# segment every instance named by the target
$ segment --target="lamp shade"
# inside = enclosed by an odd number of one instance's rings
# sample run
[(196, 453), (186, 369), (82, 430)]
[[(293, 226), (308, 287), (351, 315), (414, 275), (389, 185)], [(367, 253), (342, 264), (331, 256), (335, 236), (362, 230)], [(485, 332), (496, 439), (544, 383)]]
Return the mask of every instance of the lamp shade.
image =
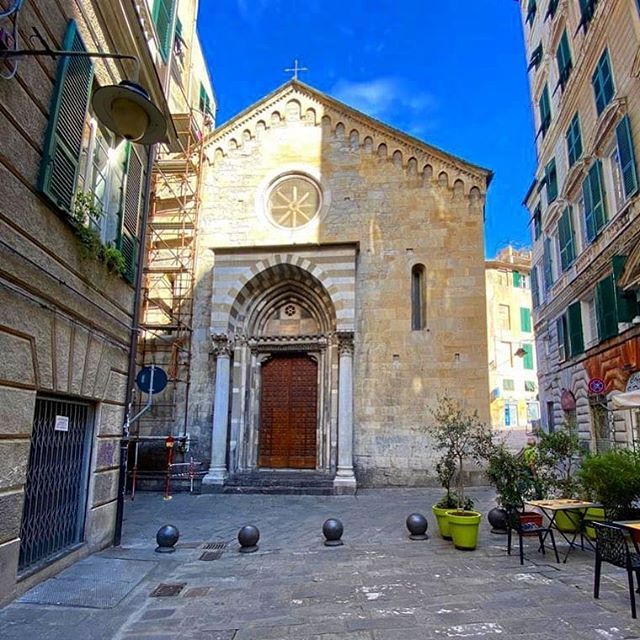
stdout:
[(125, 80), (116, 85), (110, 85), (98, 88), (94, 93), (92, 99), (92, 104), (95, 115), (106, 127), (127, 140), (141, 144), (148, 145), (164, 141), (166, 137), (167, 124), (164, 116), (158, 107), (150, 101), (148, 94), (141, 85)]

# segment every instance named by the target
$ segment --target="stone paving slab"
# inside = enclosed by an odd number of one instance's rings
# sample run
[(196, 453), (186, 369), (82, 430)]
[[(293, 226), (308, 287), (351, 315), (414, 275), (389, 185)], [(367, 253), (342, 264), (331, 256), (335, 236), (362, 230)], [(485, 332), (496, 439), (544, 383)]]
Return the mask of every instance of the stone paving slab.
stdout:
[[(135, 502), (126, 504), (124, 546), (89, 557), (39, 586), (0, 612), (0, 637), (4, 640), (47, 639), (140, 640), (364, 640), (486, 638), (621, 640), (640, 639), (640, 625), (630, 617), (625, 573), (607, 565), (604, 569), (600, 600), (592, 599), (593, 553), (574, 551), (566, 564), (558, 564), (536, 552), (536, 544), (527, 540), (525, 565), (520, 565), (518, 555), (507, 556), (504, 537), (490, 534), (487, 522), (483, 522), (478, 550), (462, 553), (437, 535), (429, 506), (438, 500), (438, 490), (363, 490), (355, 497), (218, 495), (199, 496), (179, 495), (167, 503), (158, 494), (139, 494)], [(76, 586), (75, 607), (38, 604), (38, 591), (57, 581)], [(128, 593), (102, 610), (92, 597), (91, 581), (101, 586), (118, 573)], [(183, 535), (174, 554), (154, 554), (156, 530), (167, 522), (177, 525)], [(241, 525), (255, 523), (261, 530), (260, 550), (254, 554), (238, 554), (235, 537)], [(321, 526), (326, 517), (339, 517), (345, 525), (344, 546), (330, 550), (322, 545)], [(416, 510), (428, 516), (431, 538), (426, 541), (409, 541), (404, 524), (405, 517)], [(217, 561), (199, 561), (203, 543), (221, 540), (229, 544)], [(148, 595), (161, 583), (186, 583), (179, 596), (154, 598)], [(485, 514), (494, 504), (489, 490), (476, 490), (477, 505)]]

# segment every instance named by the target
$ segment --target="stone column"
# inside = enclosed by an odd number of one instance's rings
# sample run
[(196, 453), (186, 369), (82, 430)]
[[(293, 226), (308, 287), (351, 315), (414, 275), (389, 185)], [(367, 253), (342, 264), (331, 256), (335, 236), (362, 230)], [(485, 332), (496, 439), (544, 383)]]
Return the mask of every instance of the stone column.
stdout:
[(209, 470), (202, 480), (203, 485), (207, 485), (213, 489), (223, 487), (227, 474), (226, 458), (227, 452), (230, 375), (230, 359), (232, 344), (227, 335), (214, 334), (212, 338), (216, 357), (216, 371), (214, 405), (211, 445), (211, 461)]
[(338, 341), (339, 358), (338, 429), (338, 457), (337, 472), (334, 481), (334, 489), (336, 494), (355, 494), (356, 486), (353, 463), (353, 335), (350, 331), (337, 333)]

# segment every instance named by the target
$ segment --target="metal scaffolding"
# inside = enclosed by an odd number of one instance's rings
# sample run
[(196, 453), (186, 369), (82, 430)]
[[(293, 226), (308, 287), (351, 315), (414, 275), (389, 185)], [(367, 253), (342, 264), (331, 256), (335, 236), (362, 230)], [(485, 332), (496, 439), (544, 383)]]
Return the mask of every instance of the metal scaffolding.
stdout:
[[(187, 431), (193, 308), (195, 283), (195, 270), (198, 218), (202, 192), (204, 156), (204, 139), (209, 117), (194, 109), (189, 112), (173, 116), (182, 148), (179, 153), (164, 152), (159, 154), (154, 166), (152, 200), (148, 226), (138, 356), (139, 367), (154, 364), (163, 368), (168, 376), (168, 384), (165, 390), (155, 397), (151, 409), (140, 420), (132, 433), (134, 437), (154, 436), (171, 434), (185, 436)], [(140, 397), (135, 404), (143, 404)]]

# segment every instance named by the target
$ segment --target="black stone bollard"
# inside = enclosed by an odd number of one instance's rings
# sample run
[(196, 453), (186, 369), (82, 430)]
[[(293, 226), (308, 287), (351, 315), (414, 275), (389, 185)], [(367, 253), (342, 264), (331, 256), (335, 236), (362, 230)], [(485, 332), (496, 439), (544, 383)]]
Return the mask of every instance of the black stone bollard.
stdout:
[(331, 518), (325, 521), (322, 528), (323, 534), (325, 538), (324, 544), (325, 546), (336, 547), (344, 544), (340, 537), (343, 535), (344, 529), (343, 525), (339, 519)]
[(418, 513), (413, 513), (407, 517), (406, 522), (407, 529), (410, 531), (410, 540), (424, 540), (428, 539), (428, 535), (426, 533), (428, 526), (427, 518), (423, 515)]
[(156, 540), (158, 545), (155, 551), (159, 553), (173, 553), (175, 550), (174, 546), (177, 542), (180, 534), (177, 528), (172, 525), (163, 525), (158, 531), (156, 535)]
[(499, 507), (495, 507), (488, 512), (487, 517), (490, 525), (492, 526), (491, 533), (503, 535), (507, 533), (507, 513), (505, 509)]
[(260, 536), (258, 528), (252, 525), (246, 525), (239, 530), (238, 539), (240, 546), (239, 553), (252, 553), (257, 551), (259, 547), (257, 543), (258, 543)]

